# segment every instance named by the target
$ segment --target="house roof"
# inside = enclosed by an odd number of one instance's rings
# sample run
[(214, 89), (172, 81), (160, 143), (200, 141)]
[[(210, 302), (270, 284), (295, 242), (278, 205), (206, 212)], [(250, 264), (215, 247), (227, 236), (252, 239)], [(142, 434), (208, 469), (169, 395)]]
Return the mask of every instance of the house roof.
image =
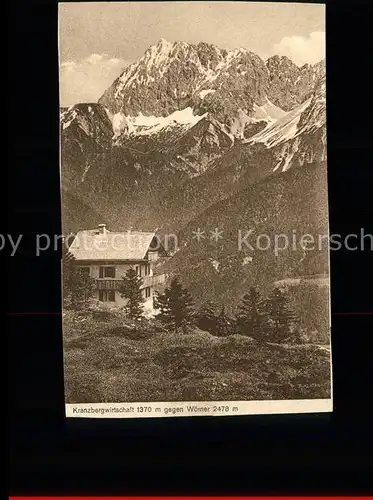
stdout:
[(79, 231), (70, 246), (69, 250), (76, 260), (100, 260), (104, 261), (113, 260), (140, 260), (144, 259), (155, 236), (155, 232), (140, 232), (136, 231), (116, 232), (112, 232), (106, 229), (102, 232), (96, 229), (90, 230)]

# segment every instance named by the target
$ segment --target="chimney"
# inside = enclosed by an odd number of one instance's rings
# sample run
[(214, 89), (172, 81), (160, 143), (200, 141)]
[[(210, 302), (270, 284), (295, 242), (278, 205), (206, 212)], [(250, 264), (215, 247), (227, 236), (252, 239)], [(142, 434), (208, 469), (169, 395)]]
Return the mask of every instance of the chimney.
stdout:
[(105, 234), (106, 232), (106, 224), (102, 223), (104, 224), (100, 224), (98, 225), (99, 233), (101, 234)]

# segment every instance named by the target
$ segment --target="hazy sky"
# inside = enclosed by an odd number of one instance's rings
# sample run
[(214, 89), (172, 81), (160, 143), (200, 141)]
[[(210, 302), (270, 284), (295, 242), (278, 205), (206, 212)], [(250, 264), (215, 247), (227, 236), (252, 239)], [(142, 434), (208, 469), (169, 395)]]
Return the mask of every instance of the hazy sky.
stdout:
[(297, 65), (317, 62), (325, 56), (325, 5), (293, 3), (213, 2), (171, 2), (128, 2), (64, 3), (60, 4), (60, 68), (61, 105), (69, 105), (78, 102), (96, 101), (102, 93), (122, 71), (125, 66), (142, 56), (146, 49), (161, 38), (171, 41), (182, 40), (188, 42), (205, 41), (227, 49), (244, 47), (265, 58), (276, 53), (289, 56)]

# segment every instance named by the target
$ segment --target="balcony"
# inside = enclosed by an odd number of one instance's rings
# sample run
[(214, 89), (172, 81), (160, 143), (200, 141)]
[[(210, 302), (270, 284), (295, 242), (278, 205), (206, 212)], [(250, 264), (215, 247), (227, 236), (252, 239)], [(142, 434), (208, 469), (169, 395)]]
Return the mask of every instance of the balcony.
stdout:
[(142, 287), (151, 287), (163, 284), (164, 282), (165, 284), (165, 275), (163, 274), (159, 275), (147, 276), (142, 277), (143, 283), (142, 282)]
[(118, 290), (121, 288), (122, 280), (123, 279), (96, 279), (97, 287), (98, 290)]
[[(100, 278), (96, 280), (97, 286), (97, 290), (120, 290), (122, 283), (122, 278), (114, 279)], [(141, 288), (152, 287), (163, 284), (165, 281), (165, 275), (146, 276), (142, 277), (142, 283)]]

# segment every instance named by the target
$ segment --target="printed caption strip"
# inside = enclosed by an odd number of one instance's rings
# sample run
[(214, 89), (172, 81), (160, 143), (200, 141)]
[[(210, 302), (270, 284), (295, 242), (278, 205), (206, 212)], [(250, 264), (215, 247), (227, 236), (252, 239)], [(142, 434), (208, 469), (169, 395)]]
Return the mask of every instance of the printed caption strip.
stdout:
[(129, 403), (103, 403), (81, 404), (66, 404), (66, 417), (81, 418), (144, 418), (175, 416), (185, 417), (189, 416), (217, 416), (230, 415), (235, 416), (263, 414), (272, 414), (323, 413), (332, 411), (332, 399), (321, 399), (317, 400), (264, 401), (198, 402), (167, 402)]

